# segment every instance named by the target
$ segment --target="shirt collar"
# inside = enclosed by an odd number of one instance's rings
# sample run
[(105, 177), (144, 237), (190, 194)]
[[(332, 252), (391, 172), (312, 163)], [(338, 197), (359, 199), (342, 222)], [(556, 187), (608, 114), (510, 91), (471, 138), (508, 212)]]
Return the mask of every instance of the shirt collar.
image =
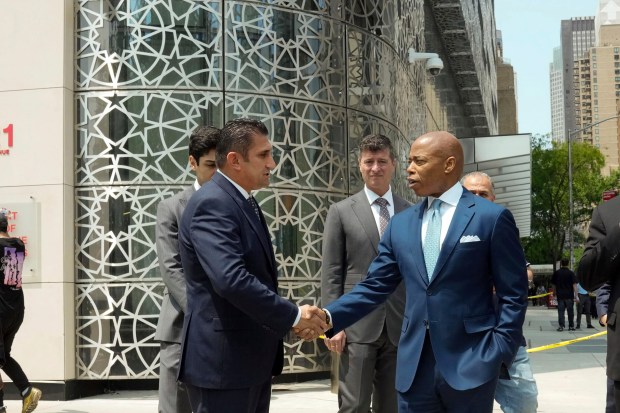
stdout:
[(382, 196), (377, 195), (376, 193), (371, 190), (365, 185), (364, 187), (364, 191), (371, 206), (379, 197), (386, 199), (386, 200), (390, 206), (394, 206), (393, 199), (393, 195), (391, 189), (391, 185), (388, 189), (386, 193)]
[(220, 170), (218, 168), (217, 173), (219, 173), (226, 179), (243, 195), (244, 199), (248, 199), (251, 195), (244, 189), (234, 181), (226, 175)]
[(194, 182), (193, 186), (196, 192), (197, 191), (200, 189), (201, 185), (199, 184), (197, 178)]
[[(463, 193), (463, 188), (459, 181), (450, 188), (442, 194), (440, 195), (439, 199), (444, 202), (454, 207), (456, 207)], [(436, 198), (432, 196), (428, 196), (427, 209), (431, 206), (432, 203)]]

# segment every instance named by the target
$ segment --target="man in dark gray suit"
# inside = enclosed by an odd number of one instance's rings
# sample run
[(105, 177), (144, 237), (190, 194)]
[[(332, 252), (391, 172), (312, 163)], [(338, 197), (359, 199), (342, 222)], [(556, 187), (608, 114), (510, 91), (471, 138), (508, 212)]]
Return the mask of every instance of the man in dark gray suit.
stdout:
[[(409, 206), (408, 202), (392, 193), (390, 184), (396, 165), (393, 148), (389, 139), (381, 135), (368, 135), (362, 139), (359, 148), (359, 167), (365, 186), (360, 192), (330, 207), (326, 220), (323, 243), (322, 289), (322, 301), (325, 306), (352, 289), (355, 284), (365, 278), (370, 264), (376, 256), (379, 240), (391, 217)], [(327, 348), (340, 354), (338, 399), (340, 413), (369, 413), (372, 394), (372, 411), (376, 413), (396, 413), (398, 409), (395, 382), (397, 347), (401, 331), (405, 299), (405, 288), (401, 284), (389, 300), (371, 313), (347, 329), (325, 340)]]
[(159, 413), (191, 413), (189, 399), (184, 385), (176, 382), (181, 354), (181, 342), (183, 323), (187, 300), (186, 295), (186, 284), (180, 259), (178, 241), (178, 229), (182, 214), (188, 201), (195, 191), (212, 177), (216, 171), (215, 154), (216, 145), (220, 138), (220, 130), (210, 126), (203, 126), (194, 130), (190, 136), (189, 151), (189, 162), (191, 170), (197, 175), (194, 183), (181, 192), (160, 202), (157, 212), (156, 245), (161, 274), (166, 287), (155, 338), (160, 344)]

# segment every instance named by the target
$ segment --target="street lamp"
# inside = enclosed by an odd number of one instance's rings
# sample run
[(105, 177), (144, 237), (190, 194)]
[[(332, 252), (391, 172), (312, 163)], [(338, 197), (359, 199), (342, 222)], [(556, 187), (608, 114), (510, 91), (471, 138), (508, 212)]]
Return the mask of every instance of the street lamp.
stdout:
[(573, 217), (574, 213), (573, 198), (573, 181), (572, 154), (571, 143), (573, 134), (583, 131), (610, 120), (620, 118), (620, 115), (616, 115), (587, 125), (583, 128), (572, 130), (568, 130), (567, 140), (568, 148), (568, 175), (569, 197), (569, 243), (570, 261), (571, 269), (574, 269), (574, 253), (573, 230)]

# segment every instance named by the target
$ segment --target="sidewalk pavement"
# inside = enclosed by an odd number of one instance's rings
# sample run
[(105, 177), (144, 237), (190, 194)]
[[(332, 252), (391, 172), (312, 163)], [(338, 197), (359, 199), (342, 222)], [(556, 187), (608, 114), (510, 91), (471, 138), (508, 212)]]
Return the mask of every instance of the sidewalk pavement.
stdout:
[[(561, 413), (582, 411), (603, 413), (605, 409), (606, 378), (605, 371), (606, 337), (604, 336), (566, 346), (530, 354), (531, 361), (539, 391), (539, 413)], [(116, 393), (69, 401), (47, 401), (43, 398), (35, 412), (39, 413), (114, 413), (157, 413), (157, 391), (124, 391)], [(331, 393), (328, 379), (296, 384), (282, 384), (274, 386), (270, 413), (337, 412), (337, 396)], [(544, 307), (529, 307), (524, 326), (524, 333), (530, 347), (535, 347), (589, 335), (603, 330), (593, 319), (596, 329), (584, 329), (574, 332), (557, 332), (557, 310)], [(21, 411), (21, 401), (7, 401), (8, 413), (16, 413)], [(493, 412), (501, 412), (500, 408), (496, 405)]]

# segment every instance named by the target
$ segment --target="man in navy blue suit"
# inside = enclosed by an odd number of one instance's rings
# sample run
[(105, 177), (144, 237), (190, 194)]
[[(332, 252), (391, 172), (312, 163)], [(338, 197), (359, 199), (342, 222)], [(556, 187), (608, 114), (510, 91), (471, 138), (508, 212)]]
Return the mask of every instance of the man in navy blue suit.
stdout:
[(184, 320), (179, 380), (186, 384), (193, 413), (266, 413), (269, 409), (272, 376), (280, 374), (283, 366), (283, 336), (294, 327), (304, 339), (316, 339), (327, 327), (326, 323), (315, 315), (319, 309), (308, 306), (298, 307), (278, 295), (277, 266), (264, 217), (251, 192), (268, 186), (271, 172), (275, 167), (267, 129), (262, 122), (248, 119), (237, 119), (227, 123), (222, 130), (216, 149), (217, 173), (191, 197), (183, 214), (179, 234), (179, 248), (187, 286), (187, 307)]
[[(510, 366), (519, 346), (527, 303), (528, 285), (523, 251), (520, 245), (518, 231), (511, 213), (504, 208), (464, 190), (459, 181), (464, 165), (463, 150), (457, 138), (447, 132), (430, 132), (413, 141), (409, 157), (408, 178), (409, 186), (423, 201), (393, 217), (379, 244), (379, 254), (370, 266), (367, 278), (350, 292), (326, 307), (326, 313), (335, 333), (355, 322), (388, 298), (402, 280), (405, 285), (407, 298), (398, 353), (396, 381), (400, 413), (435, 412), (483, 413), (492, 411), (495, 387), (500, 369)], [(499, 304), (497, 313), (493, 301), (494, 286)]]

